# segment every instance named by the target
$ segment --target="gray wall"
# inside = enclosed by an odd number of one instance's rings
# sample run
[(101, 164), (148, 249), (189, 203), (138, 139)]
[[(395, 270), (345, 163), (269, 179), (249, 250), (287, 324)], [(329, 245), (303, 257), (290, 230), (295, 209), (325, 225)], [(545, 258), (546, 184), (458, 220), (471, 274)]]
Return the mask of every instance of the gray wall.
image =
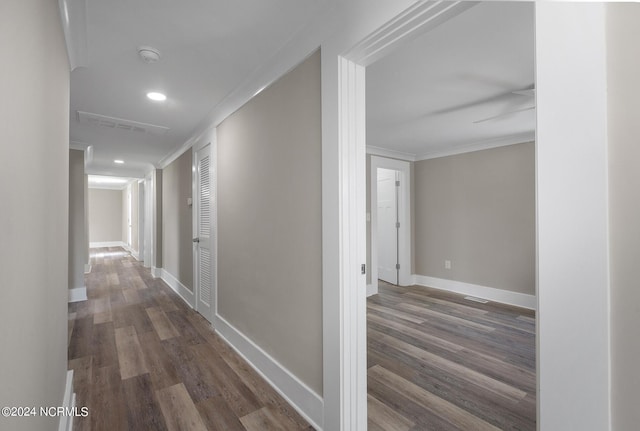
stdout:
[(89, 234), (90, 242), (101, 242), (122, 241), (123, 221), (122, 190), (89, 189)]
[(163, 222), (162, 227), (162, 250), (163, 268), (180, 281), (184, 286), (193, 291), (193, 258), (192, 227), (192, 209), (187, 204), (187, 199), (192, 197), (192, 150), (189, 149), (163, 170), (162, 205)]
[(218, 126), (218, 306), (219, 314), (252, 340), (318, 394), (322, 395), (322, 301), (321, 206), (321, 137), (320, 52), (316, 53), (261, 93)]
[[(535, 170), (534, 143), (526, 143), (416, 162), (414, 166), (415, 198), (415, 270), (417, 274), (469, 283), (528, 294), (535, 294)], [(445, 269), (444, 260), (452, 260), (452, 269)]]
[(640, 374), (637, 369), (640, 362), (640, 339), (638, 332), (640, 325), (640, 270), (638, 265), (640, 258), (640, 147), (638, 139), (640, 132), (638, 117), (640, 110), (640, 81), (640, 59), (638, 48), (640, 37), (640, 4), (607, 4), (608, 100), (609, 192), (611, 315), (612, 405), (613, 430), (628, 430), (637, 429), (640, 418), (640, 410), (638, 406), (638, 395), (640, 391)]
[[(58, 2), (51, 0), (0, 1), (0, 95), (0, 196), (2, 203), (0, 214), (0, 318), (2, 323), (0, 327), (0, 406), (61, 406), (67, 367), (68, 228), (69, 154), (69, 69), (58, 10)], [(20, 431), (57, 430), (58, 418), (36, 417), (24, 418), (0, 418), (1, 429)]]
[(71, 289), (84, 287), (84, 266), (86, 262), (85, 211), (85, 185), (84, 162), (84, 151), (78, 150), (69, 150), (69, 222), (68, 220), (69, 238), (68, 287)]

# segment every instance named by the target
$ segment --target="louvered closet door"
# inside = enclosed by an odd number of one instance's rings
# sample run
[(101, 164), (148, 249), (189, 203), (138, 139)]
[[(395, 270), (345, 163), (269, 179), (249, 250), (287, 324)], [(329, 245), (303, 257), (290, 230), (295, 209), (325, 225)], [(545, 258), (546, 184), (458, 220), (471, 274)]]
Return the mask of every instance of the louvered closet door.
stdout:
[(215, 198), (214, 168), (211, 153), (211, 144), (196, 152), (197, 171), (196, 188), (196, 215), (195, 219), (196, 225), (196, 245), (195, 250), (196, 308), (198, 312), (211, 322), (215, 308), (214, 285), (215, 280), (214, 265), (214, 249), (215, 239), (213, 235), (214, 219), (213, 203)]

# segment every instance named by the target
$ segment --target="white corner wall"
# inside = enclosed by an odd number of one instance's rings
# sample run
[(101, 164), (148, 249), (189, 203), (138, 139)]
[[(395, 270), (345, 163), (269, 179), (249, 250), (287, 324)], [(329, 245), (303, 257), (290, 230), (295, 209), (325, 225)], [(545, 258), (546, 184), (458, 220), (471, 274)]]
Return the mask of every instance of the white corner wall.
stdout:
[(592, 430), (605, 431), (610, 429), (608, 231), (607, 208), (607, 158), (605, 24), (604, 6), (600, 4), (536, 2), (537, 165), (538, 285), (538, 371), (539, 381), (538, 426), (540, 430)]

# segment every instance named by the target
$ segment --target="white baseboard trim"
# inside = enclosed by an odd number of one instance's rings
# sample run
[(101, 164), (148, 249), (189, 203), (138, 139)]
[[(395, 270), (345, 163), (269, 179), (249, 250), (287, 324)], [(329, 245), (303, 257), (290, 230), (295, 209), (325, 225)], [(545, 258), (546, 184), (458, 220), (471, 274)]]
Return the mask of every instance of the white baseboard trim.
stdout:
[(162, 274), (162, 268), (157, 268), (153, 266), (152, 265), (150, 269), (151, 275), (155, 278), (161, 278)]
[(163, 268), (158, 269), (160, 272), (160, 278), (175, 292), (182, 298), (184, 302), (188, 304), (191, 308), (195, 308), (195, 298), (194, 293), (185, 286), (174, 276)]
[(133, 258), (139, 261), (141, 260), (138, 252), (132, 249), (131, 248), (130, 252)]
[(74, 288), (68, 290), (68, 302), (70, 303), (74, 302), (78, 302), (87, 300), (87, 290), (85, 286), (82, 287)]
[(317, 430), (322, 431), (320, 425), (323, 421), (323, 399), (261, 348), (234, 327), (218, 314), (216, 314), (214, 327), (217, 333), (242, 357), (291, 405)]
[(414, 275), (415, 279), (415, 284), (447, 291), (469, 295), (497, 302), (516, 306), (534, 310), (537, 308), (537, 301), (535, 295), (531, 295), (478, 285), (452, 280), (443, 279), (420, 275)]
[(86, 274), (90, 273), (92, 268), (91, 264), (85, 264), (84, 267), (84, 273)]
[(121, 241), (108, 241), (104, 242), (90, 242), (89, 246), (91, 247), (89, 248), (96, 248), (115, 247), (122, 247), (126, 249), (127, 247), (125, 243)]
[[(73, 391), (73, 370), (68, 370), (67, 372), (65, 385), (63, 397), (63, 402), (62, 407), (71, 409), (71, 408), (75, 407), (75, 394)], [(59, 423), (58, 431), (72, 431), (74, 415), (61, 415)]]
[(368, 297), (374, 295), (378, 293), (378, 287), (377, 283), (373, 284), (369, 284), (367, 285), (367, 289), (366, 296)]

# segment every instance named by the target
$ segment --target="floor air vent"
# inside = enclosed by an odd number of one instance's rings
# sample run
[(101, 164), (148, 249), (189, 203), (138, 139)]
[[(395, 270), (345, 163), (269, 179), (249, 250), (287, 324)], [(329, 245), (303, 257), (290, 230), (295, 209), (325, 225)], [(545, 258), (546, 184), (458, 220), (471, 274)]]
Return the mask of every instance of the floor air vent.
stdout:
[(163, 135), (170, 129), (166, 127), (144, 123), (97, 114), (80, 111), (77, 111), (77, 119), (80, 123), (98, 126), (111, 129), (116, 129), (125, 132), (140, 134), (149, 134), (158, 136)]
[(485, 304), (486, 303), (490, 302), (489, 301), (484, 299), (471, 296), (467, 296), (463, 299), (476, 302)]

